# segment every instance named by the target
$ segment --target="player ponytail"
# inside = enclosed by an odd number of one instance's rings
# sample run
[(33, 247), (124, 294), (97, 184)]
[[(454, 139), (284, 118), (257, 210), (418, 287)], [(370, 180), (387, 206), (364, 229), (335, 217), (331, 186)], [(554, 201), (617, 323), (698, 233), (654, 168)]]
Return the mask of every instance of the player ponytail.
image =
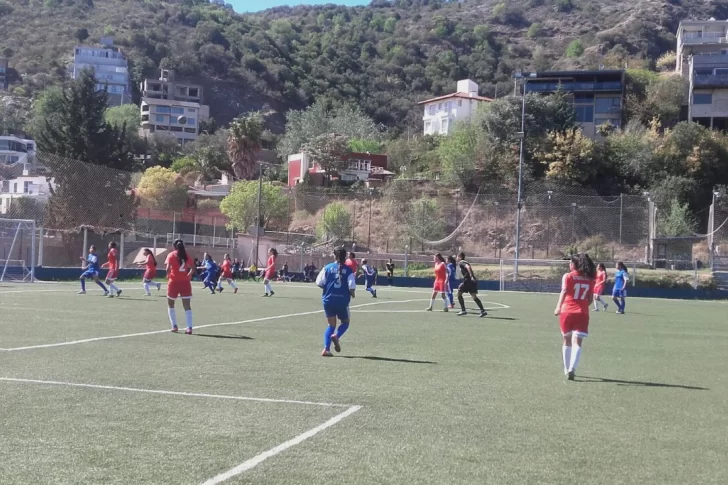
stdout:
[(624, 272), (628, 273), (628, 270), (625, 264), (621, 261), (617, 263), (617, 269)]
[(181, 239), (174, 240), (173, 246), (177, 252), (177, 254), (180, 266), (185, 264), (188, 258), (184, 244)]
[(109, 248), (112, 248), (113, 249), (117, 247), (116, 243), (113, 241), (112, 240), (109, 244)]
[(449, 257), (448, 255), (447, 262), (450, 264), (457, 265), (456, 260), (454, 256), (450, 255)]
[(347, 257), (347, 253), (344, 248), (340, 248), (335, 250), (334, 255), (338, 264), (338, 274), (341, 278), (343, 271), (345, 265)]
[(270, 252), (274, 258), (277, 258), (278, 254), (277, 250), (274, 248), (270, 248)]
[(603, 271), (606, 272), (606, 268), (604, 264), (603, 263), (599, 263), (597, 266), (597, 268), (599, 271)]
[(157, 262), (153, 252), (151, 249), (145, 247), (144, 252), (147, 256), (151, 256), (153, 264), (156, 268), (157, 265)]
[(583, 276), (586, 276), (592, 279), (596, 277), (596, 266), (587, 253), (583, 253), (581, 254), (577, 254), (572, 256), (571, 261), (573, 263), (574, 267), (579, 274)]
[(440, 262), (444, 263), (445, 261), (445, 260), (441, 253), (439, 253), (439, 252), (435, 254), (435, 259)]

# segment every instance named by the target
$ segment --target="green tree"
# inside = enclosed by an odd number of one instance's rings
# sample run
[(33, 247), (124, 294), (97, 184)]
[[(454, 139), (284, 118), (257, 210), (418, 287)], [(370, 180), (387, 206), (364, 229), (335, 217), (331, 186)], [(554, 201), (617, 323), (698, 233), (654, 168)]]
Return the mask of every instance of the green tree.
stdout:
[(263, 132), (263, 115), (259, 112), (255, 112), (245, 116), (234, 119), (230, 125), (228, 132), (228, 156), (231, 162), (233, 171), (238, 179), (250, 180), (256, 177), (257, 168), (256, 164), (257, 160), (257, 156), (261, 149), (262, 136)]
[(585, 185), (594, 178), (598, 170), (596, 151), (594, 142), (583, 134), (578, 128), (562, 132), (552, 132), (547, 135), (543, 148), (539, 155), (540, 160), (546, 167), (546, 177), (563, 184), (576, 185)]
[(30, 197), (19, 197), (10, 200), (10, 205), (6, 217), (13, 219), (21, 219), (42, 221), (45, 213), (45, 206), (37, 200)]
[(336, 242), (345, 240), (349, 238), (351, 234), (351, 218), (349, 213), (345, 206), (339, 202), (334, 202), (327, 205), (324, 210), (322, 217), (317, 224), (316, 229), (316, 233), (319, 240), (323, 241), (327, 241), (332, 239)]
[(144, 172), (139, 183), (136, 188), (136, 192), (140, 199), (143, 207), (155, 208), (165, 210), (178, 210), (184, 208), (188, 197), (187, 187), (176, 172), (168, 168), (160, 167), (151, 167)]
[(329, 179), (334, 175), (338, 175), (339, 171), (345, 167), (348, 162), (344, 161), (349, 152), (349, 141), (346, 136), (336, 133), (329, 133), (317, 136), (304, 146), (303, 149), (324, 170), (327, 178)]
[(58, 86), (52, 86), (41, 92), (33, 102), (29, 120), (26, 126), (26, 131), (30, 134), (32, 138), (37, 140), (43, 134), (45, 123), (50, 123), (57, 126), (61, 126), (61, 115), (65, 106), (64, 101), (64, 93), (62, 88)]
[[(240, 181), (232, 185), (230, 193), (220, 202), (220, 211), (229, 218), (228, 230), (244, 230), (255, 225), (257, 217), (258, 181)], [(288, 199), (279, 186), (269, 183), (263, 183), (261, 194), (261, 226), (270, 229), (284, 229), (287, 220), (288, 208)]]
[(119, 129), (125, 128), (129, 134), (136, 133), (141, 123), (140, 111), (138, 106), (131, 104), (125, 104), (120, 106), (108, 108), (105, 113), (105, 120), (111, 125)]
[(128, 193), (131, 183), (131, 171), (135, 166), (134, 158), (128, 150), (125, 130), (111, 126), (104, 118), (108, 100), (106, 90), (97, 91), (94, 73), (90, 70), (84, 70), (78, 79), (71, 82), (69, 88), (63, 91), (58, 112), (53, 113), (43, 122), (43, 129), (37, 138), (39, 163), (48, 167), (56, 185), (50, 189), (49, 208), (49, 222), (51, 227), (68, 228), (90, 225), (107, 229), (125, 229), (131, 227), (136, 215), (136, 204), (134, 196)]
[(534, 39), (542, 36), (543, 32), (543, 28), (541, 24), (537, 22), (531, 25), (528, 30), (527, 33), (528, 38)]
[(567, 47), (565, 54), (568, 57), (579, 57), (583, 54), (584, 50), (583, 44), (580, 40), (576, 39), (571, 41)]
[(659, 212), (658, 231), (660, 235), (668, 237), (690, 236), (695, 234), (697, 223), (687, 204), (682, 204), (677, 200), (673, 199), (666, 211)]
[(82, 43), (83, 42), (89, 38), (89, 34), (88, 29), (84, 28), (78, 28), (75, 33), (75, 37), (78, 41)]
[(376, 154), (381, 153), (382, 149), (382, 145), (379, 141), (373, 140), (367, 140), (353, 139), (349, 141), (349, 151), (356, 153), (371, 153)]
[(148, 156), (147, 163), (151, 166), (157, 166), (169, 167), (182, 153), (182, 148), (177, 138), (169, 132), (155, 132), (145, 137), (145, 150)]
[(443, 138), (437, 149), (441, 162), (442, 175), (446, 181), (455, 182), (462, 186), (470, 186), (475, 178), (477, 169), (477, 154), (479, 127), (476, 122), (458, 122), (449, 136)]

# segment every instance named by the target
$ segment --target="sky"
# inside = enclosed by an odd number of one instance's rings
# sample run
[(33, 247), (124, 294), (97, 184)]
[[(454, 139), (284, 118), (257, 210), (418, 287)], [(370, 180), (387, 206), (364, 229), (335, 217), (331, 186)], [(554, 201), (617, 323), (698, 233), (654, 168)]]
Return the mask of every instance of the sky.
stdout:
[(292, 6), (305, 4), (307, 5), (337, 4), (350, 6), (363, 5), (368, 5), (370, 0), (227, 0), (228, 3), (232, 4), (236, 12), (242, 13), (259, 11), (278, 6), (283, 6), (287, 5)]

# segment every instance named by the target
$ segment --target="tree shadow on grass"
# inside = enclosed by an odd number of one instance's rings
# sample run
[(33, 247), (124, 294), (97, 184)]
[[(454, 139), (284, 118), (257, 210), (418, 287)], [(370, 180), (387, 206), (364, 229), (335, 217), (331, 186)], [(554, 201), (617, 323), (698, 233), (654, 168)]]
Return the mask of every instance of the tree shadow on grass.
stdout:
[(200, 337), (212, 338), (223, 339), (227, 339), (248, 340), (255, 340), (254, 338), (242, 335), (222, 335), (208, 334), (204, 334), (196, 333), (195, 336)]
[(673, 388), (689, 390), (697, 390), (704, 391), (711, 390), (708, 388), (675, 384), (671, 384), (651, 382), (622, 380), (587, 376), (578, 376), (577, 380), (582, 382), (601, 383), (611, 383), (619, 385), (630, 386), (655, 387), (668, 388)]
[(338, 357), (349, 359), (360, 359), (378, 361), (392, 362), (405, 363), (422, 364), (437, 365), (437, 362), (430, 361), (426, 361), (403, 359), (389, 358), (385, 357), (369, 356), (346, 356), (342, 355)]

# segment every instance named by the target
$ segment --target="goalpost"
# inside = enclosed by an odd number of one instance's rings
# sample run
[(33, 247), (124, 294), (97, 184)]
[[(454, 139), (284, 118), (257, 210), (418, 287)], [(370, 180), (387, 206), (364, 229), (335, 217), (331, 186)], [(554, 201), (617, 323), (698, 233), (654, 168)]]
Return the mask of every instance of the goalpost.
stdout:
[(13, 219), (0, 218), (0, 247), (2, 251), (0, 262), (0, 282), (35, 282), (36, 250), (37, 252), (36, 239), (37, 233), (35, 220)]

